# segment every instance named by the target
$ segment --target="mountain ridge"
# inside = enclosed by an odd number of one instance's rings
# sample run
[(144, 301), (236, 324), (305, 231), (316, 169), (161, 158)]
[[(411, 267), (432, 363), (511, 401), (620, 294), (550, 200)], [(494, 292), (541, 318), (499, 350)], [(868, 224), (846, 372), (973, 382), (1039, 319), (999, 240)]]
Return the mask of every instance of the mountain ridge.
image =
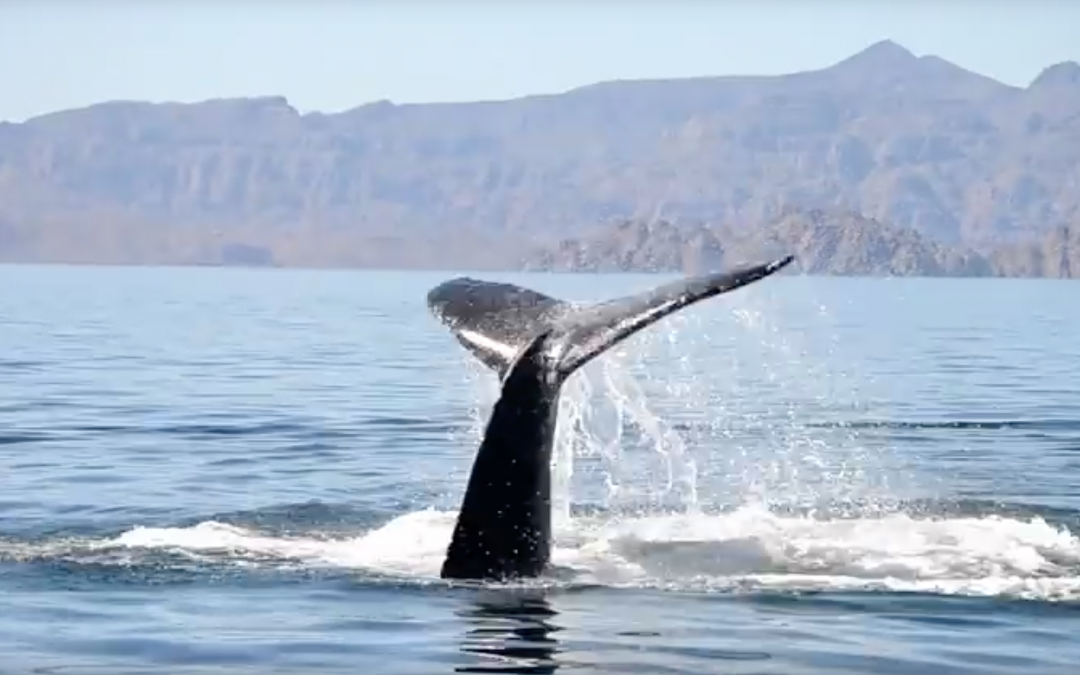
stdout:
[(610, 81), (501, 101), (421, 104), (374, 101), (338, 113), (300, 112), (283, 96), (215, 99), (198, 103), (107, 102), (0, 125), (0, 259), (13, 260), (77, 259), (150, 264), (219, 255), (218, 240), (275, 250), (274, 258), (302, 264), (423, 266), (425, 260), (502, 261), (612, 219), (686, 219), (713, 222), (733, 233), (760, 229), (790, 210), (850, 212), (913, 231), (934, 242), (984, 253), (1029, 245), (1080, 221), (1080, 67), (1074, 61), (1048, 65), (1026, 88), (1005, 84), (932, 55), (917, 56), (892, 41), (881, 41), (831, 66), (789, 74)]

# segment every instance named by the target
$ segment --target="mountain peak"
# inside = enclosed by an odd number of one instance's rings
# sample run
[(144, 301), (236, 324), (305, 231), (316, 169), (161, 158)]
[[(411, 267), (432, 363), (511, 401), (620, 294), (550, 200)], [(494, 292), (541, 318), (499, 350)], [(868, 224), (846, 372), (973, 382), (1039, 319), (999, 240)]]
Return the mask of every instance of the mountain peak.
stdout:
[(1051, 86), (1080, 86), (1080, 64), (1073, 61), (1066, 61), (1046, 67), (1029, 85), (1029, 89), (1038, 87)]
[(901, 66), (917, 62), (918, 58), (910, 51), (901, 45), (891, 40), (886, 39), (877, 42), (841, 62), (841, 64), (856, 65), (861, 67), (876, 68)]

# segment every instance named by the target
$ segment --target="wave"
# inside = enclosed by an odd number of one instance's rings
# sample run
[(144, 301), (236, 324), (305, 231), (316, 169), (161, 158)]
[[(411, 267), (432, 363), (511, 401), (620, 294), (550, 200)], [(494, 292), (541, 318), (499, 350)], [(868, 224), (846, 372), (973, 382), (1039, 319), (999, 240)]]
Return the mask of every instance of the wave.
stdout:
[(1029, 419), (1025, 420), (953, 420), (901, 421), (879, 420), (846, 421), (819, 423), (805, 423), (806, 428), (835, 428), (859, 430), (866, 429), (913, 429), (1000, 430), (1007, 429), (1053, 431), (1080, 431), (1080, 420), (1050, 419)]
[[(749, 505), (721, 513), (676, 513), (632, 516), (607, 513), (577, 515), (559, 524), (553, 561), (558, 573), (543, 584), (743, 593), (774, 591), (816, 592), (829, 591), (905, 592), (1066, 602), (1080, 602), (1080, 537), (1076, 530), (1040, 515), (986, 513), (983, 507), (969, 509), (972, 515), (895, 512), (881, 515), (849, 516), (785, 513)], [(415, 584), (443, 583), (437, 578), (456, 513), (427, 509), (398, 516), (381, 525), (357, 533), (310, 524), (308, 529), (242, 525), (214, 519), (173, 527), (136, 526), (109, 537), (55, 537), (38, 541), (0, 540), (0, 563), (65, 565), (71, 571), (101, 568), (184, 573), (187, 577), (220, 575), (222, 568), (238, 574), (258, 570), (292, 573), (347, 572), (364, 581)]]

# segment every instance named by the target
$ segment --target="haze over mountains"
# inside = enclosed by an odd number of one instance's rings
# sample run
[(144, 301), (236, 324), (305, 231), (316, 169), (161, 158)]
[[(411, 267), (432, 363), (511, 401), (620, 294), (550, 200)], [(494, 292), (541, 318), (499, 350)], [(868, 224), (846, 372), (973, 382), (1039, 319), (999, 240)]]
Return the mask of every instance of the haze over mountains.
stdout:
[(328, 266), (584, 269), (674, 269), (730, 263), (782, 245), (797, 249), (804, 270), (820, 273), (1080, 276), (1080, 64), (1051, 64), (1025, 88), (1011, 87), (933, 56), (917, 57), (895, 43), (881, 42), (827, 69), (780, 76), (746, 76), (600, 83), (566, 92), (498, 102), (396, 105), (383, 100), (337, 114), (300, 114), (282, 97), (218, 100), (194, 104), (111, 102), (0, 125), (0, 261), (148, 264), (262, 264)]

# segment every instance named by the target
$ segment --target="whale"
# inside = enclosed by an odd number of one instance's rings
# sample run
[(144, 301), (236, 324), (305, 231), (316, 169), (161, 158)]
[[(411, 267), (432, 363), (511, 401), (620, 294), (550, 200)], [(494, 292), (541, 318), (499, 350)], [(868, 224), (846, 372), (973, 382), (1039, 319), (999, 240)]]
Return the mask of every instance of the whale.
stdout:
[(440, 573), (441, 579), (503, 582), (540, 577), (549, 569), (552, 548), (551, 465), (560, 393), (568, 377), (601, 354), (670, 314), (706, 299), (741, 288), (780, 271), (795, 259), (791, 255), (770, 262), (683, 278), (634, 294), (592, 304), (572, 303), (509, 283), (488, 281), (465, 276), (451, 279), (431, 289), (426, 297), (429, 310), (469, 352), (500, 377), (500, 394), (492, 409), (470, 473)]

